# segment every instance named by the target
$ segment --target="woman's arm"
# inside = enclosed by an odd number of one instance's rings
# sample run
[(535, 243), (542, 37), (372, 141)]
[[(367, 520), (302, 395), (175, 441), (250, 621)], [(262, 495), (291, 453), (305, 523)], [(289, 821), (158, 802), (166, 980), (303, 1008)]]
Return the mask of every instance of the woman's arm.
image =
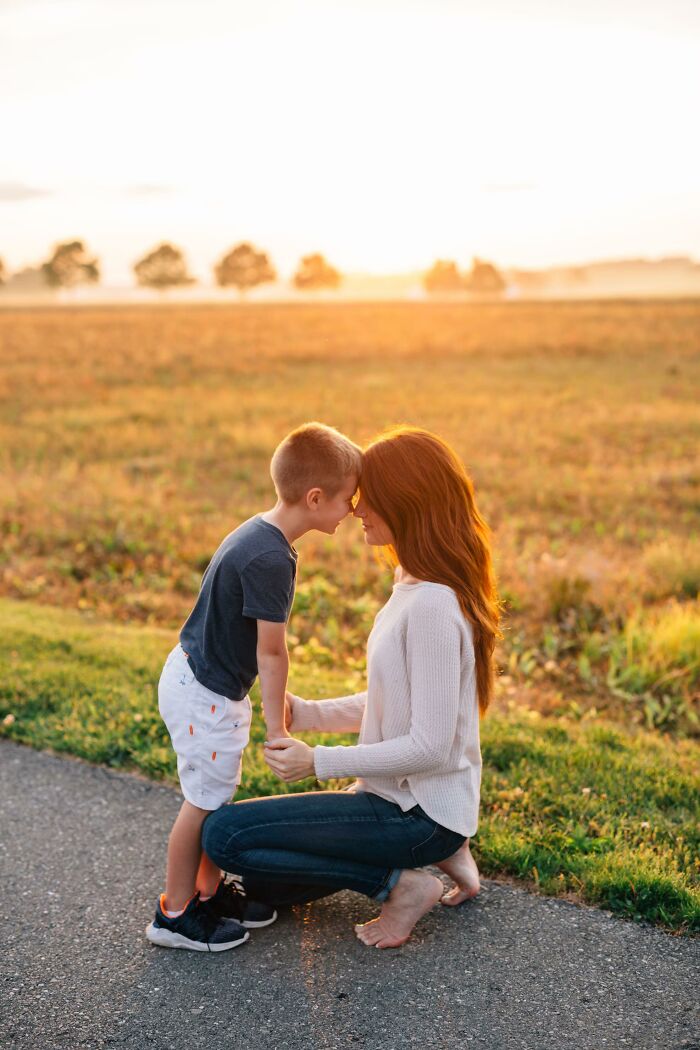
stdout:
[(367, 691), (343, 697), (314, 701), (305, 700), (292, 694), (292, 721), (290, 732), (315, 731), (326, 733), (345, 732), (359, 732), (367, 698)]
[(318, 745), (314, 748), (314, 768), (318, 779), (351, 776), (397, 776), (441, 770), (450, 754), (454, 740), (461, 700), (461, 648), (463, 634), (454, 614), (431, 603), (414, 608), (407, 629), (406, 654), (410, 693), (406, 700), (411, 709), (411, 724), (408, 734), (371, 744), (329, 747)]

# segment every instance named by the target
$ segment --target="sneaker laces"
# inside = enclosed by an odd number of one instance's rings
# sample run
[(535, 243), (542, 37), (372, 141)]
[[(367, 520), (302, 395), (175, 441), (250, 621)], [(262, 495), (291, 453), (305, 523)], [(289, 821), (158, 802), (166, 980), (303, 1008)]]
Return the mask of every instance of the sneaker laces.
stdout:
[(220, 923), (220, 919), (214, 911), (206, 907), (207, 902), (203, 902), (199, 915), (204, 935), (205, 942), (209, 942), (216, 928)]
[(235, 917), (239, 918), (243, 916), (247, 901), (245, 892), (241, 883), (232, 881), (222, 883), (217, 891), (217, 895), (221, 894), (226, 901), (227, 907), (233, 907), (236, 913)]

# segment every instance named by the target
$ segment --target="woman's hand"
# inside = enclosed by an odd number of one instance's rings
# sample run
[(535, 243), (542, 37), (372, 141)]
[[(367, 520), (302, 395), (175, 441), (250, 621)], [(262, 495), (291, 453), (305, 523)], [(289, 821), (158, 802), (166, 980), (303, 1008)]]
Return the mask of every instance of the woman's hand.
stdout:
[(291, 692), (286, 691), (285, 697), (284, 714), (285, 729), (290, 732), (294, 717), (294, 702), (295, 696)]
[(286, 782), (292, 782), (316, 775), (313, 760), (313, 748), (302, 741), (292, 738), (270, 740), (266, 741), (264, 747), (264, 755), (266, 763), (279, 778)]

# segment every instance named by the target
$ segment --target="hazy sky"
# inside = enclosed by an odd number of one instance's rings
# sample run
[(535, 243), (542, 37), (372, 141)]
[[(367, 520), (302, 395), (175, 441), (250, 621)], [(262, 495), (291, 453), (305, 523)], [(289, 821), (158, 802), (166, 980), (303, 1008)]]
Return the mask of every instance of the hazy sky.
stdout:
[(700, 2), (693, 0), (348, 0), (0, 0), (0, 254), (11, 269), (40, 261), (54, 242), (80, 236), (102, 258), (105, 282), (126, 282), (132, 261), (163, 238), (184, 246), (196, 274), (208, 280), (211, 265), (230, 245), (247, 238), (270, 251), (281, 272), (290, 272), (300, 254), (321, 249), (340, 269), (393, 272), (426, 267), (439, 255), (467, 264), (474, 253), (507, 265), (538, 265), (610, 257), (688, 253), (700, 259)]

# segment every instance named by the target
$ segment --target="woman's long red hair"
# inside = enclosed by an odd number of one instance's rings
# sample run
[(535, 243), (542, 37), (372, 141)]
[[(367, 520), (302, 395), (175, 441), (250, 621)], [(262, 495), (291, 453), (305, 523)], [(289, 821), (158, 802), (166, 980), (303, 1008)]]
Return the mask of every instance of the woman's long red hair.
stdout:
[(387, 523), (395, 542), (388, 548), (389, 558), (418, 579), (445, 584), (455, 591), (464, 616), (473, 625), (478, 703), (482, 716), (492, 700), (494, 689), (493, 651), (499, 632), (500, 608), (491, 556), (490, 532), (476, 505), (473, 485), (461, 461), (449, 444), (429, 431), (409, 426), (397, 426), (379, 435), (364, 451), (360, 484), (360, 491), (368, 506)]

